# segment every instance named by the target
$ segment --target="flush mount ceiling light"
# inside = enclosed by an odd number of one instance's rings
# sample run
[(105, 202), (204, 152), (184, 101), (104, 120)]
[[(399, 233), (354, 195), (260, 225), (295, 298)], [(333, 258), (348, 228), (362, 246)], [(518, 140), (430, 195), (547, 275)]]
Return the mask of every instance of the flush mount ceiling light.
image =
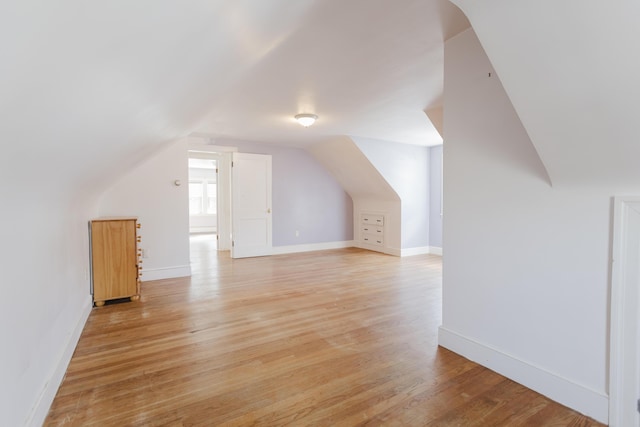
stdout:
[(300, 124), (305, 127), (309, 127), (310, 126), (318, 119), (318, 115), (305, 113), (303, 114), (298, 114), (293, 117), (298, 121), (299, 125)]

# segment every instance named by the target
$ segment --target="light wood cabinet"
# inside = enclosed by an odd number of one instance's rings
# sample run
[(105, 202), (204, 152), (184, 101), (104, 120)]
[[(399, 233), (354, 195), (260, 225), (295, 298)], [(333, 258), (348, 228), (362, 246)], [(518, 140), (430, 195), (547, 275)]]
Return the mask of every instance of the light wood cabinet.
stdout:
[(140, 259), (137, 244), (140, 240), (137, 231), (140, 226), (136, 218), (128, 217), (124, 218), (101, 218), (90, 221), (91, 260), (92, 286), (93, 299), (96, 306), (102, 306), (108, 300), (129, 298), (133, 301), (139, 299), (140, 293), (139, 279)]

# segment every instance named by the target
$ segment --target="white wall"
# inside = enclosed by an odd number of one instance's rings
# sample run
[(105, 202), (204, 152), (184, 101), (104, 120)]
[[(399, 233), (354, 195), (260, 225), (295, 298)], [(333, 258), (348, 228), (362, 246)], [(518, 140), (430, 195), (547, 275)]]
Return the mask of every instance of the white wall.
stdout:
[(351, 138), (347, 137), (336, 137), (310, 147), (310, 152), (325, 166), (351, 197), (353, 201), (353, 227), (354, 239), (357, 243), (361, 240), (360, 233), (360, 216), (361, 212), (382, 213), (386, 215), (384, 248), (380, 251), (399, 256), (401, 255), (401, 204), (399, 196), (378, 170), (373, 165)]
[(610, 247), (611, 197), (618, 188), (593, 188), (549, 185), (545, 170), (487, 57), (471, 29), (445, 42), (444, 134), (446, 143), (444, 154), (444, 232), (446, 251), (444, 267), (443, 314), (440, 343), (568, 406), (602, 421), (607, 421), (607, 352), (609, 252)]
[(640, 156), (640, 129), (637, 118), (640, 89), (640, 55), (636, 54), (640, 37), (640, 2), (631, 0), (613, 1), (589, 0), (481, 0), (451, 0), (466, 13), (503, 82), (505, 88), (528, 134), (541, 157), (554, 185), (585, 185), (618, 188), (640, 182), (640, 171), (637, 160)]
[(400, 198), (401, 202), (401, 230), (400, 245), (401, 249), (422, 248), (426, 253), (429, 245), (429, 201), (430, 197), (429, 174), (429, 148), (424, 146), (402, 144), (365, 138), (352, 137), (352, 139), (367, 158), (393, 188)]
[[(156, 154), (139, 165), (120, 179), (102, 195), (99, 204), (99, 215), (104, 216), (137, 216), (142, 226), (140, 233), (142, 240), (138, 247), (144, 248), (147, 255), (143, 260), (143, 281), (185, 276), (190, 275), (189, 245), (188, 187), (188, 155), (186, 139), (179, 139), (159, 149)], [(181, 186), (174, 185), (175, 180), (181, 180)]]
[(353, 239), (353, 201), (332, 175), (309, 153), (303, 149), (279, 145), (235, 140), (224, 140), (220, 139), (215, 142), (221, 146), (234, 147), (240, 152), (272, 155), (272, 191), (273, 247), (274, 253), (284, 253), (325, 248), (351, 246)]
[(18, 186), (14, 188), (6, 187), (2, 189), (2, 201), (0, 235), (0, 266), (3, 296), (0, 300), (0, 340), (2, 344), (0, 370), (0, 411), (3, 426), (41, 425), (62, 379), (91, 307), (89, 276), (88, 235), (88, 219), (95, 215), (94, 203), (90, 198), (74, 199), (62, 188), (57, 191), (44, 191), (40, 185), (32, 187)]

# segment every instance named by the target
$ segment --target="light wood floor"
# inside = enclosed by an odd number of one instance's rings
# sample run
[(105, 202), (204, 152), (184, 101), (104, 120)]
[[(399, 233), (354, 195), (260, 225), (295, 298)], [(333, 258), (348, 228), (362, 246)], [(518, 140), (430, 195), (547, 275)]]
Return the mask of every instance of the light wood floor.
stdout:
[(598, 426), (593, 421), (449, 351), (437, 347), (437, 329), (441, 320), (441, 260), (435, 256), (395, 257), (354, 249), (236, 260), (214, 253), (200, 238), (193, 241), (194, 273), (192, 277), (143, 283), (141, 301), (94, 308), (45, 425), (104, 426), (245, 426), (249, 425), (336, 426), (377, 425), (402, 426)]

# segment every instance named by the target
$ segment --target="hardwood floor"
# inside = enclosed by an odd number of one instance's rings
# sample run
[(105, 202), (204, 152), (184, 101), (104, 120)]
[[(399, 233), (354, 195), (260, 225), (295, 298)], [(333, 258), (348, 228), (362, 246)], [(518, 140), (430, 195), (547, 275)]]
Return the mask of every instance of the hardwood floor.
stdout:
[(437, 345), (437, 331), (441, 318), (441, 260), (435, 256), (394, 257), (356, 249), (350, 249), (237, 260), (215, 253), (201, 238), (192, 243), (193, 277), (143, 283), (141, 301), (94, 308), (89, 319), (45, 425), (102, 426), (245, 426), (249, 425), (338, 426), (375, 425), (402, 426), (594, 426), (601, 425)]

